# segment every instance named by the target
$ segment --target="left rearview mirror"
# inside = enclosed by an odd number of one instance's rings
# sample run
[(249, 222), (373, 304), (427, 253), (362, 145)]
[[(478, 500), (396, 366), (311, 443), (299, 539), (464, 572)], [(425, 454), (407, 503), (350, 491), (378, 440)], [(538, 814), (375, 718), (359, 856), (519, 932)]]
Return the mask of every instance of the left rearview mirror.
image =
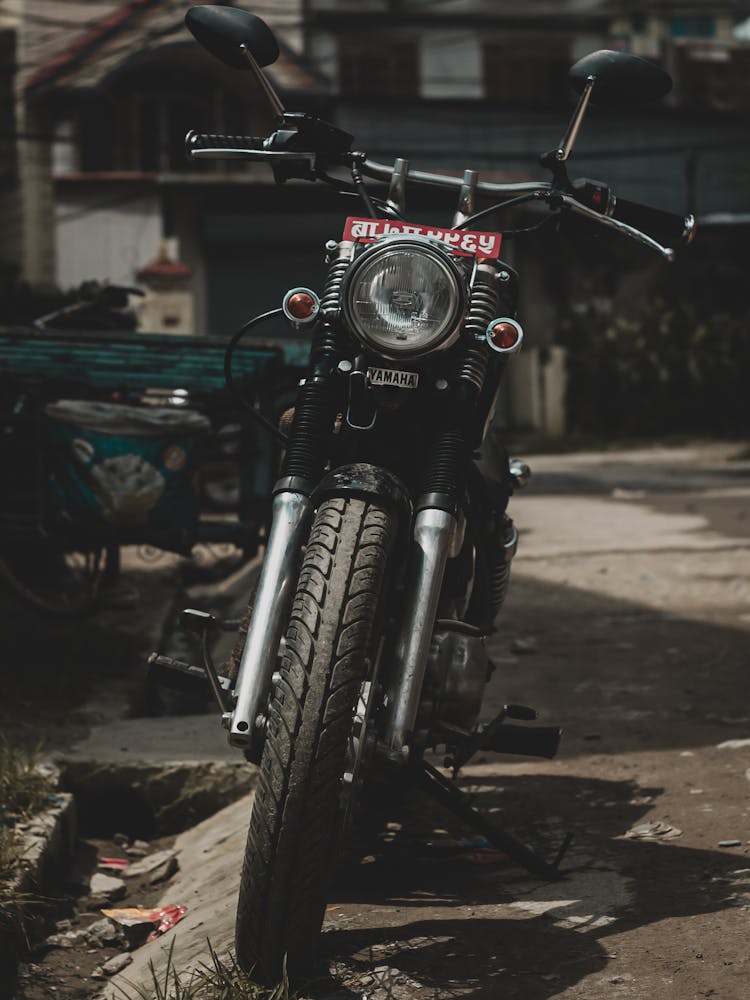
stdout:
[(199, 5), (189, 9), (185, 18), (186, 25), (195, 38), (206, 50), (231, 67), (246, 70), (250, 68), (242, 46), (250, 53), (260, 67), (272, 64), (279, 56), (278, 44), (271, 30), (261, 18), (238, 8), (215, 5)]

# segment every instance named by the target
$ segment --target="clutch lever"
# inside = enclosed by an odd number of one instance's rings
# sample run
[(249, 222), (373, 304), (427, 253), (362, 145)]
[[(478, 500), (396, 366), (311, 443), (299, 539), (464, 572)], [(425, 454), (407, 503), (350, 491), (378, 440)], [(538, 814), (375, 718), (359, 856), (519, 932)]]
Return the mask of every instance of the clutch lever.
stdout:
[(646, 234), (635, 228), (610, 216), (606, 216), (582, 204), (570, 195), (556, 190), (547, 194), (547, 199), (553, 208), (563, 206), (574, 213), (624, 235), (659, 253), (664, 259), (671, 263), (675, 258), (675, 251), (671, 248), (664, 246)]
[(280, 160), (290, 160), (305, 161), (311, 165), (316, 158), (316, 153), (297, 151), (249, 150), (240, 148), (224, 148), (216, 147), (212, 148), (195, 149), (189, 152), (190, 159), (242, 159), (247, 161), (276, 162)]

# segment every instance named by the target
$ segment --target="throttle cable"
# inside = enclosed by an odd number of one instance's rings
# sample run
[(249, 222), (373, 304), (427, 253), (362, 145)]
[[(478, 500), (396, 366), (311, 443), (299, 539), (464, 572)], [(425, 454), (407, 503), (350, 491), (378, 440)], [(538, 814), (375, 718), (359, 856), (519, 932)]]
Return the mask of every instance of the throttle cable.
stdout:
[(254, 327), (262, 322), (276, 317), (283, 314), (282, 308), (276, 308), (253, 318), (242, 326), (230, 339), (225, 350), (224, 361), (224, 373), (227, 387), (243, 409), (247, 411), (260, 426), (283, 444), (288, 443), (288, 436), (281, 431), (276, 425), (245, 399), (236, 386), (231, 370), (233, 354), (241, 338)]

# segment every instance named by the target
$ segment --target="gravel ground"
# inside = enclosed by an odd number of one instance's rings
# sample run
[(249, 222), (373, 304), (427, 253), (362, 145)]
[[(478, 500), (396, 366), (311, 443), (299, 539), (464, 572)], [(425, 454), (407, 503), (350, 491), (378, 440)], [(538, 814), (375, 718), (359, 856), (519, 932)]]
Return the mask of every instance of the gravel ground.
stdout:
[[(512, 590), (490, 650), (496, 668), (483, 713), (488, 718), (507, 700), (533, 705), (544, 723), (564, 726), (562, 750), (555, 762), (476, 757), (461, 781), (496, 820), (551, 858), (569, 830), (575, 838), (557, 883), (538, 882), (486, 847), (436, 805), (415, 797), (401, 806), (360, 864), (342, 869), (327, 914), (321, 954), (331, 966), (333, 980), (309, 991), (310, 995), (378, 998), (477, 998), (595, 1000), (630, 998), (745, 1000), (748, 994), (747, 938), (750, 931), (750, 652), (750, 463), (731, 461), (732, 447), (715, 445), (675, 449), (537, 457), (530, 487), (513, 500), (512, 513), (521, 532)], [(177, 956), (201, 958), (189, 928), (221, 945), (230, 941), (247, 803), (239, 803), (176, 840), (182, 878), (164, 887), (172, 902), (189, 902), (191, 910), (175, 936)], [(105, 626), (96, 625), (94, 645), (72, 638), (60, 657), (105, 654)], [(124, 976), (137, 981), (138, 970), (165, 953), (166, 940), (138, 950)], [(201, 881), (188, 853), (197, 843), (208, 879)], [(223, 736), (209, 716), (206, 731), (224, 756)], [(41, 706), (40, 718), (55, 721), (51, 708)], [(172, 898), (183, 886), (190, 900)], [(126, 629), (136, 637), (136, 619)]]

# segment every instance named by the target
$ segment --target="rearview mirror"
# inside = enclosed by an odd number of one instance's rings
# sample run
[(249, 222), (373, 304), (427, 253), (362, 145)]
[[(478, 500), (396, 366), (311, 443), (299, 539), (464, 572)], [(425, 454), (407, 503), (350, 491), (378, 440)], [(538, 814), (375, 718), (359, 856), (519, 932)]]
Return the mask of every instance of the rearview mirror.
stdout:
[(672, 89), (672, 80), (666, 72), (651, 62), (623, 51), (599, 50), (582, 58), (569, 71), (569, 80), (573, 88), (579, 95), (583, 93), (590, 79), (594, 80), (590, 103), (602, 108), (622, 108), (636, 104), (656, 101), (666, 95)]
[(185, 16), (185, 24), (198, 42), (213, 55), (230, 67), (246, 70), (250, 68), (242, 46), (252, 55), (259, 66), (263, 67), (274, 63), (279, 55), (279, 48), (274, 35), (262, 19), (248, 12), (237, 8), (214, 5), (203, 5), (190, 8)]

